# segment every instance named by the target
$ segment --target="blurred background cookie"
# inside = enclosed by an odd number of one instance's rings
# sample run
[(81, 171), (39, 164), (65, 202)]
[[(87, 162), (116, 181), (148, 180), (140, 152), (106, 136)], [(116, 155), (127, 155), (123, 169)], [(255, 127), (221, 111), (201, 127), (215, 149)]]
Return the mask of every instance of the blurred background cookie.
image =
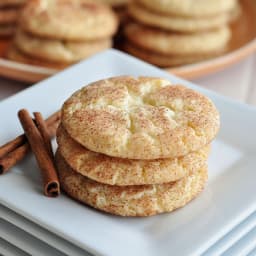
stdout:
[(224, 25), (233, 17), (234, 11), (230, 12), (225, 12), (217, 14), (212, 16), (207, 17), (188, 17), (176, 15), (169, 15), (158, 13), (146, 8), (137, 2), (133, 2), (129, 7), (128, 11), (130, 16), (134, 19), (143, 24), (154, 27), (168, 30), (172, 31), (187, 32), (199, 32), (197, 31), (212, 29)]
[(237, 1), (238, 0), (224, 0), (226, 1), (220, 0), (167, 0), (163, 1), (155, 0), (138, 0), (139, 3), (143, 4), (145, 7), (160, 13), (175, 15), (194, 17), (200, 17), (204, 16), (207, 17), (210, 15), (215, 15), (223, 12), (227, 12), (233, 9)]
[(133, 55), (155, 65), (166, 68), (198, 62), (215, 57), (225, 52), (232, 36), (228, 24), (239, 16), (239, 5), (237, 0), (229, 0), (225, 1), (217, 0), (186, 0), (182, 1), (174, 0), (159, 1), (153, 0), (138, 0), (129, 4), (128, 9), (128, 14), (133, 21), (126, 25), (124, 31), (125, 37), (124, 50)]
[(28, 55), (22, 52), (14, 46), (12, 45), (9, 49), (7, 53), (7, 58), (16, 62), (20, 62), (25, 64), (38, 66), (55, 69), (57, 70), (66, 68), (67, 66), (67, 64), (56, 63), (54, 62), (49, 62), (45, 60), (37, 58), (31, 57)]
[(0, 3), (0, 37), (9, 37), (13, 35), (15, 31), (16, 27), (16, 24), (18, 20), (21, 9), (21, 6), (22, 8), (26, 0), (1, 0)]
[(0, 24), (11, 24), (16, 23), (18, 17), (18, 13), (19, 13), (17, 9), (16, 8), (8, 9), (2, 8), (4, 9), (0, 9)]
[(15, 7), (23, 5), (26, 1), (29, 1), (27, 0), (1, 0), (0, 3), (0, 7)]
[(74, 40), (78, 41), (87, 40), (93, 40), (105, 38), (108, 38), (115, 34), (118, 24), (116, 16), (108, 6), (89, 0), (63, 0), (35, 0), (28, 2), (23, 11), (20, 18), (20, 27), (25, 31), (34, 35), (62, 40)]
[[(157, 1), (153, 0), (95, 0), (3, 0), (0, 4), (0, 37), (10, 37), (18, 30), (12, 47), (21, 55), (27, 58), (18, 58), (19, 60), (36, 59), (35, 63), (40, 63), (40, 59), (47, 64), (51, 62), (60, 67), (70, 65), (108, 48), (113, 47), (124, 51), (159, 67), (168, 68), (199, 62), (225, 54), (227, 50), (233, 49), (232, 31), (228, 25), (238, 19), (242, 11), (238, 0), (217, 1), (211, 0), (186, 0), (182, 1), (174, 0)], [(14, 53), (6, 55), (13, 57)]]
[(219, 56), (224, 52), (222, 51), (216, 52), (209, 54), (185, 55), (166, 55), (154, 52), (150, 50), (146, 50), (133, 44), (127, 41), (124, 45), (124, 50), (131, 54), (132, 55), (154, 65), (165, 68), (166, 67), (171, 67), (184, 65), (198, 62)]
[(112, 45), (112, 37), (116, 32), (118, 25), (118, 21), (114, 13), (109, 6), (89, 0), (58, 0), (54, 1), (48, 0), (34, 0), (27, 2), (21, 13), (17, 31), (13, 45), (6, 57), (14, 60), (35, 65), (59, 68), (65, 67), (90, 56), (96, 53), (111, 47)]
[(220, 28), (214, 30), (208, 31), (201, 33), (183, 34), (171, 33), (161, 30), (151, 28), (136, 24), (128, 24), (125, 30), (125, 34), (128, 40), (134, 44), (139, 46), (144, 49), (151, 50), (154, 52), (164, 54), (182, 55), (201, 54), (209, 54), (212, 52), (216, 52), (225, 47), (230, 38), (230, 31), (228, 27), (224, 26)]
[(69, 64), (76, 62), (80, 60), (88, 57), (100, 51), (111, 47), (112, 43), (110, 38), (99, 40), (94, 40), (85, 42), (81, 41), (69, 41), (53, 39), (44, 38), (40, 38), (29, 34), (23, 31), (18, 31), (16, 35), (14, 43), (18, 49), (32, 57), (44, 59), (49, 61), (62, 62)]
[(9, 37), (13, 35), (15, 31), (15, 26), (13, 25), (6, 24), (4, 25), (0, 25), (0, 37)]

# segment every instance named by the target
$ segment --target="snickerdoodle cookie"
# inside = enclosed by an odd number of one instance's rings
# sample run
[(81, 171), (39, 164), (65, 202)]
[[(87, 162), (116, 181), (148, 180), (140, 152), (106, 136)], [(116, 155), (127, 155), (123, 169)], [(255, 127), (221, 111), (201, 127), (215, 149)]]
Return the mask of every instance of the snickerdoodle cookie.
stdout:
[(198, 17), (214, 15), (224, 12), (229, 11), (236, 5), (237, 0), (138, 0), (138, 2), (142, 4), (146, 7), (153, 10), (160, 12), (160, 13), (173, 14), (184, 16)]
[(107, 4), (111, 6), (116, 8), (117, 7), (122, 7), (128, 4), (131, 0), (96, 0), (102, 3)]
[[(43, 67), (59, 70), (63, 69), (67, 67), (67, 63), (64, 63), (50, 62), (37, 58), (35, 58), (25, 54), (18, 49), (14, 46), (14, 45), (10, 47), (7, 53), (7, 58), (16, 62), (19, 62), (25, 64)], [(1, 31), (0, 29), (0, 33), (1, 35)]]
[(6, 37), (4, 36), (8, 37), (13, 35), (15, 31), (15, 26), (12, 24), (8, 25), (10, 24), (6, 24), (4, 25), (0, 25), (0, 36), (2, 37)]
[(144, 77), (135, 78), (126, 76), (101, 80), (84, 87), (72, 95), (64, 104), (62, 108), (62, 124), (70, 136), (76, 141), (90, 150), (111, 156), (132, 159), (148, 159), (171, 158), (182, 156), (208, 145), (215, 136), (219, 128), (219, 114), (216, 108), (210, 99), (195, 91), (180, 85), (173, 85), (167, 80), (158, 78)]
[(0, 3), (0, 7), (11, 7), (9, 6), (15, 7), (23, 5), (27, 0), (1, 0)]
[(144, 49), (133, 44), (129, 42), (125, 42), (124, 46), (123, 47), (125, 51), (134, 56), (147, 62), (160, 67), (165, 68), (173, 67), (195, 63), (199, 62), (219, 56), (222, 54), (224, 49), (213, 53), (207, 54), (200, 54), (192, 55), (194, 54), (184, 55), (166, 55), (157, 53), (153, 51), (147, 50)]
[(112, 40), (109, 38), (100, 40), (92, 41), (74, 41), (76, 42), (70, 41), (60, 40), (44, 38), (37, 37), (28, 34), (20, 30), (16, 35), (15, 40), (15, 44), (17, 47), (19, 49), (30, 56), (43, 59), (49, 61), (63, 62), (68, 64), (79, 61), (105, 49), (110, 48), (112, 44)]
[(205, 166), (208, 157), (209, 149), (209, 145), (195, 152), (190, 153), (183, 157), (171, 159), (143, 160), (134, 160), (112, 157), (91, 151), (79, 144), (70, 137), (62, 126), (59, 126), (57, 133), (57, 140), (59, 151), (67, 163), (77, 172), (91, 179), (104, 184), (123, 186), (130, 185), (160, 184), (178, 180), (187, 176), (190, 174), (195, 172)]
[(113, 186), (99, 183), (91, 180), (72, 170), (72, 169), (65, 161), (59, 152), (57, 150), (56, 159), (56, 164), (60, 180), (61, 187), (68, 195), (77, 200), (93, 207), (109, 213), (124, 216), (149, 216), (166, 212), (170, 212), (185, 205), (199, 194), (203, 189), (207, 180), (207, 168), (206, 166), (201, 169), (178, 181), (164, 184), (154, 185), (128, 186)]
[(201, 33), (183, 34), (177, 34), (144, 26), (137, 24), (133, 23), (126, 26), (125, 30), (125, 34), (128, 40), (134, 44), (144, 49), (150, 50), (157, 53), (166, 54), (180, 55), (199, 54), (201, 55), (206, 54), (213, 53), (222, 49), (226, 46), (231, 36), (230, 29), (226, 26), (216, 29), (210, 31), (206, 31)]
[(16, 22), (18, 18), (19, 13), (19, 9), (13, 8), (9, 9), (0, 9), (0, 23), (1, 25), (6, 24), (12, 24), (16, 23)]
[(137, 2), (133, 2), (133, 3), (129, 5), (128, 11), (129, 15), (137, 21), (143, 24), (154, 27), (168, 30), (172, 31), (187, 32), (196, 32), (216, 28), (226, 24), (231, 18), (232, 12), (225, 12), (215, 15), (207, 17), (187, 17), (174, 15), (170, 15), (160, 14), (150, 10), (151, 9), (147, 9)]
[(107, 6), (91, 0), (35, 0), (28, 3), (25, 7), (21, 15), (20, 23), (23, 30), (38, 36), (67, 40), (93, 40), (111, 37), (116, 32), (118, 25), (117, 19), (113, 11)]

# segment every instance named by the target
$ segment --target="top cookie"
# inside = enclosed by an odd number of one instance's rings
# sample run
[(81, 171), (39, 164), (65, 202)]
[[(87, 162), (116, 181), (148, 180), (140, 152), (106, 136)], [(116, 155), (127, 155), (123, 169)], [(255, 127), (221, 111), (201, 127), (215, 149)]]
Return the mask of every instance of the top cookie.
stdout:
[(202, 16), (215, 15), (224, 12), (229, 11), (235, 7), (237, 0), (206, 0), (168, 0), (139, 0), (144, 6), (152, 10), (164, 13), (177, 15), (184, 16), (195, 16), (199, 17)]
[(209, 99), (195, 91), (180, 85), (172, 85), (169, 81), (158, 78), (143, 77), (135, 78), (127, 76), (122, 76), (98, 81), (87, 86), (78, 91), (69, 98), (64, 104), (62, 108), (62, 122), (68, 133), (74, 140), (91, 150), (97, 152), (112, 156), (133, 159), (148, 159), (171, 158), (182, 156), (190, 152), (195, 151), (209, 143), (215, 136), (219, 128), (219, 114), (213, 103)]
[(67, 40), (92, 40), (102, 38), (110, 37), (116, 32), (118, 24), (117, 18), (113, 12), (109, 7), (91, 0), (32, 0), (26, 5), (21, 15), (20, 23), (23, 30), (39, 36)]

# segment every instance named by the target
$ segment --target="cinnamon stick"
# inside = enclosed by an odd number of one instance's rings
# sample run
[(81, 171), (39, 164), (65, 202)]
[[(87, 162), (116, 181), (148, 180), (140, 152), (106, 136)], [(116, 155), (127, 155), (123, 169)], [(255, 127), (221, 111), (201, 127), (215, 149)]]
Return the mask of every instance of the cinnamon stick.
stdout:
[(44, 193), (46, 196), (53, 197), (58, 196), (60, 192), (60, 187), (58, 178), (56, 170), (51, 157), (47, 149), (45, 142), (43, 138), (31, 117), (29, 115), (28, 110), (22, 109), (17, 113), (27, 138), (31, 148), (36, 158), (39, 168), (40, 168), (44, 184)]
[(41, 113), (39, 112), (35, 112), (33, 113), (35, 118), (35, 123), (44, 141), (46, 148), (48, 152), (53, 161), (54, 157), (52, 149), (51, 140), (51, 139), (45, 122)]
[[(28, 144), (26, 136), (24, 134), (17, 137), (13, 140), (0, 147), (0, 175), (5, 173), (12, 167), (22, 160), (30, 150), (29, 144)], [(53, 114), (48, 118), (46, 119), (46, 123), (50, 137), (51, 137), (55, 136), (57, 127), (58, 127), (60, 120), (60, 112), (58, 111)]]
[(26, 142), (26, 137), (23, 135), (21, 135), (17, 137), (13, 140), (0, 147), (0, 158), (1, 158), (10, 152), (14, 150)]
[(0, 175), (6, 173), (9, 169), (17, 164), (17, 162), (18, 162), (24, 158), (26, 154), (30, 151), (30, 147), (28, 143), (26, 143), (11, 152), (5, 156), (3, 157), (5, 158), (0, 159)]

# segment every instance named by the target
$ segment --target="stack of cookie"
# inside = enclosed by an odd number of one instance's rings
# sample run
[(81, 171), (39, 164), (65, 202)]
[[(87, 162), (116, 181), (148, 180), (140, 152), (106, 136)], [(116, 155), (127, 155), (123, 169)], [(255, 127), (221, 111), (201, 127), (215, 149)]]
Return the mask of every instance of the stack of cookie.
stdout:
[(8, 57), (13, 60), (35, 65), (45, 66), (59, 69), (79, 61), (107, 48), (111, 47), (112, 43), (112, 37), (116, 32), (118, 25), (117, 19), (110, 7), (90, 0), (36, 0), (29, 1), (22, 11), (18, 30), (14, 40), (14, 44), (8, 53)]
[(170, 211), (183, 206), (193, 199), (202, 191), (207, 179), (207, 160), (210, 143), (216, 135), (219, 128), (219, 115), (213, 103), (207, 98), (199, 93), (180, 85), (172, 85), (169, 81), (158, 78), (143, 77), (139, 78), (127, 77), (117, 77), (95, 82), (74, 93), (63, 105), (61, 123), (57, 132), (58, 149), (56, 155), (56, 163), (62, 188), (68, 195), (95, 208), (114, 214), (125, 216), (147, 216)]
[(0, 3), (0, 37), (8, 37), (13, 35), (15, 31), (16, 23), (18, 19), (19, 13), (22, 7), (26, 0), (1, 0)]
[(192, 63), (220, 55), (224, 52), (231, 37), (231, 32), (229, 28), (228, 23), (234, 18), (238, 8), (237, 0), (229, 0), (225, 1), (219, 0), (168, 0), (164, 1), (152, 0), (139, 0), (131, 3), (128, 9), (129, 14), (134, 20), (134, 24), (128, 24), (124, 32), (128, 42), (124, 46), (126, 51), (146, 61), (161, 67), (169, 67)]

